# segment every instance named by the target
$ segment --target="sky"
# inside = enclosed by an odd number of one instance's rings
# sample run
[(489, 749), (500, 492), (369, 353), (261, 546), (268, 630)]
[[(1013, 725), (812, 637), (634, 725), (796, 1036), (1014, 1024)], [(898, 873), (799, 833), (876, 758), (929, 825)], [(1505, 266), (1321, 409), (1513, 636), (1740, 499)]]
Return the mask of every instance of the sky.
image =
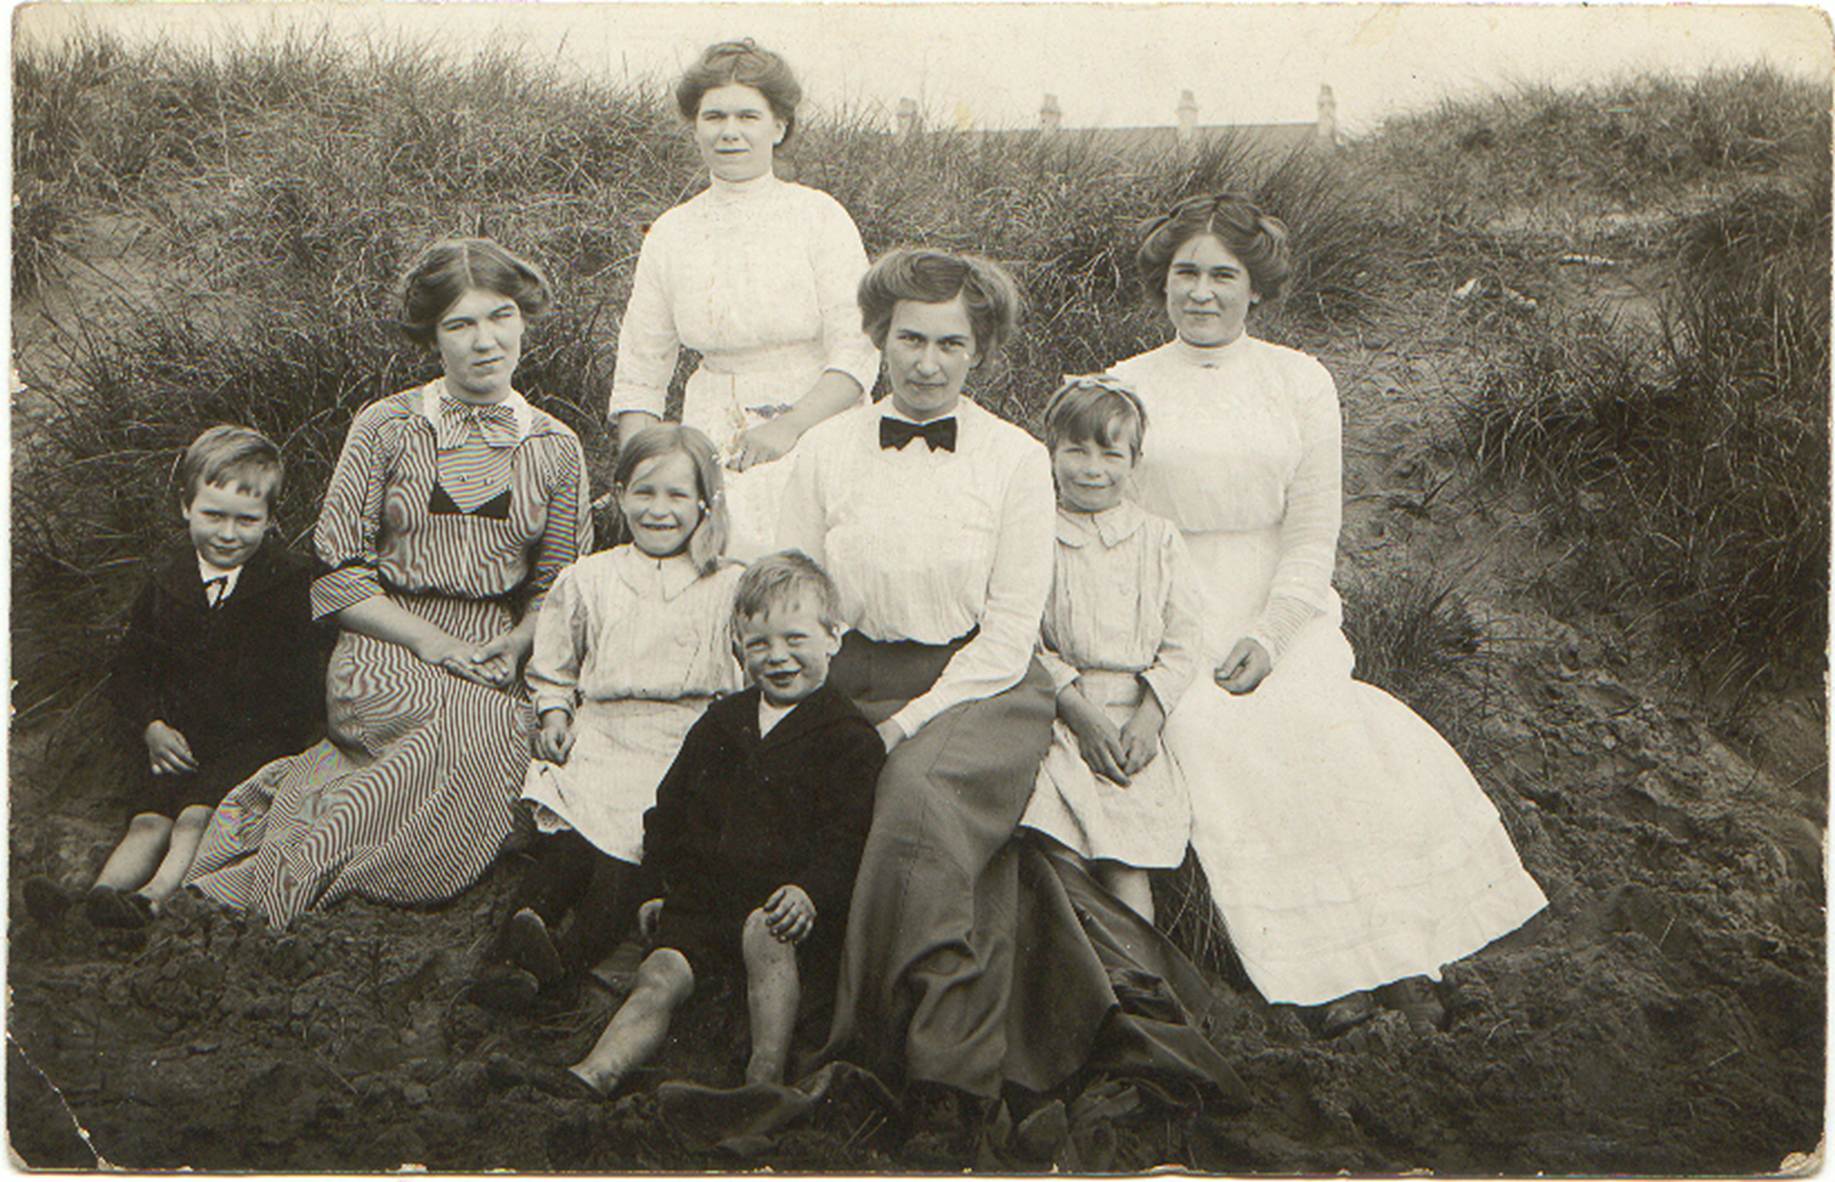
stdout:
[(935, 120), (982, 127), (1035, 126), (1043, 94), (1056, 93), (1066, 127), (1171, 125), (1182, 89), (1192, 90), (1202, 123), (1305, 122), (1314, 118), (1321, 83), (1334, 87), (1341, 126), (1354, 134), (1390, 115), (1520, 82), (1570, 83), (1651, 69), (1685, 74), (1760, 61), (1827, 83), (1832, 69), (1830, 24), (1818, 7), (1715, 5), (1382, 5), (899, 3), (878, 5), (825, 3), (396, 3), (186, 4), (81, 4), (28, 6), (16, 12), (16, 45), (54, 39), (83, 24), (128, 36), (213, 44), (285, 29), (329, 27), (339, 35), (430, 39), (458, 54), (506, 42), (558, 67), (601, 77), (670, 78), (711, 41), (747, 34), (790, 58), (814, 107), (864, 106), (890, 113), (901, 97), (914, 97)]

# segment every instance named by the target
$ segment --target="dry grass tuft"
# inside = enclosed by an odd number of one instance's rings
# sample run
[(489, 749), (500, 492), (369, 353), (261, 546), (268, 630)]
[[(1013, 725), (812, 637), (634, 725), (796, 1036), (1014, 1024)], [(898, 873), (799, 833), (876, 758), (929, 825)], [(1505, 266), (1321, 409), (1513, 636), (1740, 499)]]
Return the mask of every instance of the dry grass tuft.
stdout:
[[(616, 329), (645, 225), (705, 183), (674, 112), (657, 89), (578, 82), (504, 52), (457, 64), (420, 45), (350, 43), (298, 33), (223, 50), (127, 49), (101, 35), (19, 55), (15, 78), (15, 154), (21, 185), (16, 281), (25, 295), (56, 274), (62, 300), (44, 300), (23, 375), (35, 394), (33, 438), (15, 451), (14, 565), (23, 702), (70, 700), (94, 679), (94, 659), (118, 627), (137, 566), (173, 524), (167, 476), (177, 451), (203, 427), (219, 420), (245, 421), (280, 440), (292, 475), (280, 519), (302, 541), (350, 417), (367, 401), (431, 375), (433, 363), (391, 331), (393, 282), (412, 252), (437, 234), (486, 233), (542, 262), (561, 287), (557, 313), (531, 333), (518, 385), (581, 432), (599, 473), (608, 466), (602, 416)], [(1367, 207), (1351, 178), (1326, 159), (1265, 157), (1245, 141), (1223, 140), (1197, 155), (1121, 159), (1075, 139), (935, 133), (899, 141), (874, 119), (846, 113), (809, 127), (789, 161), (801, 181), (829, 190), (855, 213), (870, 253), (907, 241), (979, 250), (1011, 264), (1027, 287), (1031, 311), (1017, 345), (977, 383), (977, 393), (1004, 413), (1028, 423), (1063, 371), (1094, 369), (1161, 341), (1161, 315), (1141, 302), (1129, 278), (1133, 223), (1194, 190), (1246, 186), (1289, 219), (1309, 263), (1275, 331), (1354, 318), (1368, 296), (1358, 277), (1380, 266), (1378, 238), (1360, 224)], [(69, 245), (123, 232), (131, 226), (133, 276), (74, 264)]]

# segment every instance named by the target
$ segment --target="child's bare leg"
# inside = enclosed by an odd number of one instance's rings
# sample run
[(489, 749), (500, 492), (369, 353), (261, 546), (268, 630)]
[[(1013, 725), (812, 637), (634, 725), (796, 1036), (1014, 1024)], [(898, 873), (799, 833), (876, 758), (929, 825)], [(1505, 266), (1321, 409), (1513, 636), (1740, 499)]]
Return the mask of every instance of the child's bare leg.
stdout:
[(625, 1075), (648, 1060), (662, 1045), (674, 1012), (691, 995), (695, 979), (689, 962), (678, 950), (661, 947), (647, 956), (639, 968), (635, 985), (585, 1058), (568, 1069), (602, 1094), (611, 1092)]
[(195, 856), (214, 811), (210, 806), (190, 805), (183, 809), (172, 827), (167, 851), (157, 870), (146, 884), (137, 892), (158, 905), (178, 889)]
[(148, 812), (133, 816), (125, 836), (110, 855), (96, 881), (95, 886), (124, 892), (132, 891), (146, 883), (153, 877), (166, 853), (174, 822), (164, 816)]
[(1146, 871), (1119, 863), (1105, 861), (1095, 864), (1096, 877), (1106, 889), (1150, 923), (1154, 921), (1154, 909), (1149, 878)]
[(746, 1071), (746, 1083), (782, 1083), (801, 994), (795, 945), (778, 941), (768, 930), (763, 909), (749, 913), (742, 932), (742, 945), (748, 980), (748, 999), (752, 1052)]

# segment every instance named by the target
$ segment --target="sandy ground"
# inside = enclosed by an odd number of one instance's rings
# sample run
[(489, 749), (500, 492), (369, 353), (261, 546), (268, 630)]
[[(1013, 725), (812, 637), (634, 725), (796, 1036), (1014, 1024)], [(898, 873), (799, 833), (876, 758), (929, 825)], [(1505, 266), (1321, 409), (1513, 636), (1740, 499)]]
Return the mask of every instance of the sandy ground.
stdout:
[(238, 1169), (643, 1169), (770, 1166), (780, 1170), (1143, 1169), (1166, 1162), (1225, 1172), (1350, 1171), (1732, 1173), (1770, 1171), (1819, 1144), (1824, 1090), (1824, 722), (1813, 698), (1763, 699), (1739, 727), (1716, 726), (1635, 612), (1548, 613), (1547, 549), (1530, 507), (1486, 500), (1457, 479), (1457, 462), (1426, 442), (1467, 368), (1434, 334), (1449, 307), (1431, 305), (1350, 335), (1326, 353), (1343, 386), (1347, 424), (1347, 518), (1340, 583), (1376, 586), (1394, 569), (1457, 570), (1460, 592), (1484, 633), (1483, 659), (1450, 729), (1475, 767), (1552, 905), (1526, 928), (1445, 972), (1448, 1028), (1423, 1031), (1390, 1012), (1334, 1041), (1318, 1041), (1290, 1007), (1268, 1007), (1239, 981), (1216, 979), (1225, 1003), (1212, 1037), (1237, 1066), (1257, 1104), (1247, 1115), (1220, 1115), (1144, 1081), (1078, 1080), (1059, 1097), (1018, 1097), (986, 1119), (934, 1104), (889, 1104), (862, 1086), (842, 1087), (791, 1129), (720, 1144), (659, 1102), (652, 1083), (671, 1077), (737, 1083), (744, 1036), (731, 994), (701, 998), (653, 1073), (615, 1103), (566, 1102), (496, 1078), (493, 1055), (565, 1062), (582, 1052), (617, 999), (601, 987), (538, 1013), (508, 1018), (469, 1004), (464, 986), (518, 868), (507, 863), (453, 904), (420, 913), (349, 903), (285, 932), (193, 902), (130, 938), (96, 933), (75, 913), (48, 927), (25, 918), (17, 884), (37, 872), (75, 882), (93, 874), (129, 810), (105, 764), (68, 766), (67, 737), (41, 725), (12, 736), (7, 1125), (16, 1159), (33, 1166)]

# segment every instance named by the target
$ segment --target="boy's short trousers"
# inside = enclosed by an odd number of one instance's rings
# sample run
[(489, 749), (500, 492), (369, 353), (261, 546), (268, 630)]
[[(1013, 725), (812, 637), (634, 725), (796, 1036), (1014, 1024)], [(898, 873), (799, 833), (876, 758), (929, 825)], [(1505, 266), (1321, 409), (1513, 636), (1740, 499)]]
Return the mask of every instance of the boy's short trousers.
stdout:
[(735, 973), (744, 975), (742, 937), (744, 914), (737, 917), (679, 910), (665, 903), (652, 944), (654, 948), (673, 948), (686, 958), (698, 979)]
[[(751, 909), (718, 913), (673, 909), (665, 902), (651, 949), (673, 948), (685, 956), (697, 980), (730, 975), (744, 977), (743, 928)], [(818, 919), (818, 928), (797, 948), (799, 973), (806, 986), (813, 980), (831, 977), (837, 960), (835, 953), (839, 940), (839, 931), (832, 933)]]
[(228, 794), (273, 759), (294, 753), (290, 752), (272, 752), (266, 744), (244, 743), (229, 745), (223, 750), (199, 752), (204, 743), (193, 741), (193, 752), (200, 764), (196, 772), (156, 775), (150, 769), (144, 743), (138, 744), (138, 763), (142, 779), (135, 798), (136, 811), (155, 812), (174, 820), (187, 806), (202, 806), (215, 809)]

